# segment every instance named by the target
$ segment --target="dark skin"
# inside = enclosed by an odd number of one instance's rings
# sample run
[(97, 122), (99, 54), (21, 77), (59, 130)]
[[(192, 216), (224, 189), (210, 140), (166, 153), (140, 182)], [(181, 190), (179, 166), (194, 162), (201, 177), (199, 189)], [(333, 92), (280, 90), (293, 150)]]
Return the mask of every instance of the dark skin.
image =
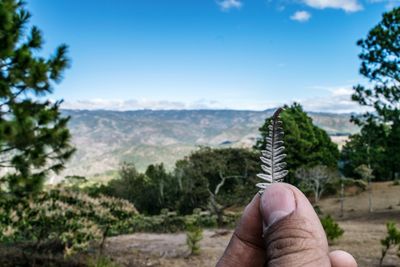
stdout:
[(288, 184), (278, 183), (268, 186), (262, 195), (256, 195), (246, 208), (240, 221), (234, 232), (226, 250), (217, 264), (217, 267), (277, 266), (300, 267), (356, 267), (357, 263), (349, 253), (342, 251), (334, 251), (330, 252), (324, 230), (311, 204), (301, 191)]

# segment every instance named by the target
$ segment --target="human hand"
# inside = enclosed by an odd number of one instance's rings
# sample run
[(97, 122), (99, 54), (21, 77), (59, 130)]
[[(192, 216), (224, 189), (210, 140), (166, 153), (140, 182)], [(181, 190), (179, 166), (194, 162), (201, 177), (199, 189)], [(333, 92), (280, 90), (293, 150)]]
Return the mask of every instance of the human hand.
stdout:
[(329, 251), (326, 235), (318, 217), (309, 201), (300, 190), (288, 184), (278, 183), (267, 186), (261, 197), (257, 194), (246, 208), (225, 252), (217, 264), (217, 267), (253, 267), (263, 266), (274, 267), (278, 266), (287, 267), (357, 267), (356, 261), (349, 253), (342, 251)]

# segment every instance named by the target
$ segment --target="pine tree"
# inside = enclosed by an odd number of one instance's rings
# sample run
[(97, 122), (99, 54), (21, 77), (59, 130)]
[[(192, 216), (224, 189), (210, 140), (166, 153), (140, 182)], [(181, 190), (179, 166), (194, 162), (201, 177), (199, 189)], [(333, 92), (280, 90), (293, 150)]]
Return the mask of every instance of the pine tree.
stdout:
[(366, 113), (361, 117), (353, 117), (354, 122), (360, 126), (367, 124), (371, 121), (399, 123), (400, 119), (400, 89), (399, 85), (400, 81), (400, 6), (384, 14), (381, 22), (370, 30), (366, 38), (358, 41), (357, 45), (361, 47), (362, 51), (359, 56), (361, 62), (360, 73), (371, 82), (372, 87), (366, 87), (362, 85), (355, 86), (352, 99), (363, 106), (372, 107), (375, 111)]
[(37, 55), (42, 47), (43, 41), (41, 32), (35, 25), (28, 30), (30, 13), (24, 8), (25, 4), (21, 1), (11, 0), (0, 0), (0, 164), (2, 177), (0, 181), (1, 194), (8, 192), (12, 195), (19, 196), (34, 193), (40, 190), (45, 179), (51, 172), (59, 172), (64, 166), (66, 160), (71, 157), (74, 151), (70, 144), (70, 134), (67, 128), (68, 117), (63, 117), (59, 110), (61, 101), (51, 102), (45, 96), (52, 93), (54, 85), (61, 80), (63, 71), (68, 67), (69, 63), (67, 56), (67, 45), (60, 45), (53, 55), (48, 58), (41, 57)]
[[(400, 174), (400, 7), (384, 14), (380, 23), (370, 30), (366, 38), (359, 40), (357, 44), (361, 47), (362, 51), (359, 56), (361, 61), (360, 73), (370, 81), (369, 86), (358, 85), (354, 87), (354, 93), (351, 98), (363, 106), (369, 107), (373, 110), (365, 113), (360, 116), (353, 116), (352, 121), (362, 127), (361, 135), (353, 136), (348, 144), (347, 148), (355, 148), (360, 145), (352, 144), (363, 139), (365, 148), (357, 150), (353, 150), (352, 154), (362, 153), (367, 147), (369, 151), (375, 150), (378, 154), (369, 153), (363, 162), (354, 163), (354, 158), (346, 158), (354, 166), (362, 164), (367, 164), (372, 158), (381, 157), (383, 152), (385, 158), (384, 163), (385, 168), (389, 173), (380, 172), (371, 165), (378, 179), (396, 178), (394, 177)], [(368, 129), (375, 127), (385, 128), (385, 132), (379, 135)]]
[(359, 133), (352, 135), (347, 143), (343, 147), (340, 155), (341, 167), (344, 175), (348, 177), (362, 178), (355, 170), (358, 166), (363, 165), (370, 166), (378, 180), (384, 180), (391, 175), (390, 169), (386, 167), (388, 166), (386, 151), (388, 144), (388, 137), (389, 127), (383, 124), (378, 124), (374, 122), (370, 122), (362, 127)]
[[(281, 117), (285, 134), (284, 137), (285, 150), (287, 166), (289, 173), (287, 177), (287, 182), (295, 183), (296, 180), (294, 176), (295, 171), (301, 167), (312, 167), (318, 165), (324, 165), (332, 168), (336, 168), (339, 155), (338, 146), (334, 143), (333, 143), (327, 133), (313, 124), (312, 120), (298, 103), (294, 103), (293, 105), (284, 107), (285, 110), (281, 113)], [(268, 134), (268, 126), (270, 123), (271, 118), (267, 118), (263, 126), (259, 129), (261, 136), (254, 147), (259, 150), (263, 150), (265, 147), (266, 138)]]

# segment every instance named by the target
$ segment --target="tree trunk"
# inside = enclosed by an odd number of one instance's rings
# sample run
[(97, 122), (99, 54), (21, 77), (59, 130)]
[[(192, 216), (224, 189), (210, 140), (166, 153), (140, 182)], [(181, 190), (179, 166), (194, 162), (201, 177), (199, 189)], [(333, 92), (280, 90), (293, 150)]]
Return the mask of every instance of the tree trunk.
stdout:
[(343, 217), (344, 213), (344, 186), (343, 182), (341, 182), (341, 186), (340, 199), (340, 217)]
[(372, 210), (372, 188), (370, 179), (369, 178), (368, 183), (369, 197), (368, 202), (369, 200), (369, 211), (371, 214)]
[(216, 213), (217, 213), (217, 221), (218, 227), (222, 227), (224, 223), (223, 219), (224, 211), (223, 209), (218, 209)]
[(317, 205), (320, 197), (320, 192), (319, 183), (317, 182), (315, 190), (315, 205)]

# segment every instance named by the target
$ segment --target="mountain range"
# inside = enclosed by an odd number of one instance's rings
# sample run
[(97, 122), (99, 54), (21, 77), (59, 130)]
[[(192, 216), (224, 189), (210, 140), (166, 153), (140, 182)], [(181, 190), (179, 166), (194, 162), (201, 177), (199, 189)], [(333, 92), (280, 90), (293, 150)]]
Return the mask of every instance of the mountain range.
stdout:
[[(163, 162), (168, 169), (172, 169), (176, 160), (181, 159), (199, 146), (224, 147), (250, 147), (254, 145), (259, 135), (258, 129), (271, 114), (274, 110), (256, 111), (218, 110), (147, 110), (125, 111), (95, 110), (62, 110), (63, 116), (70, 116), (69, 128), (72, 134), (72, 142), (78, 150), (58, 178), (68, 175), (76, 175), (101, 178), (114, 176), (121, 162), (133, 162), (141, 172), (150, 164)], [(313, 119), (313, 123), (327, 131), (334, 141), (342, 142), (350, 134), (357, 132), (358, 128), (349, 121), (351, 114), (317, 113), (310, 112), (309, 116)]]

